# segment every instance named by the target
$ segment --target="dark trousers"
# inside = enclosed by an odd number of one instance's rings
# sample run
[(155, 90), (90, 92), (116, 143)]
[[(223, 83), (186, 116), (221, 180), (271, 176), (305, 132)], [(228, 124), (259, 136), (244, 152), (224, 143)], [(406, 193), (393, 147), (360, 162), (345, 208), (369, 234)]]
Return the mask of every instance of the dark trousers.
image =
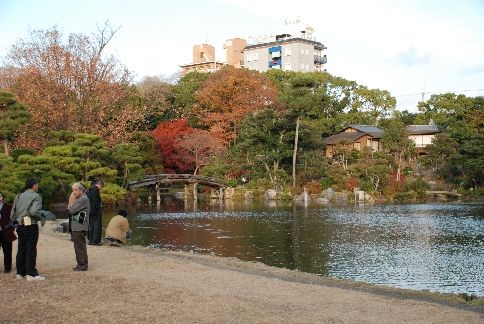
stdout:
[(19, 225), (17, 229), (18, 241), (18, 249), (16, 259), (17, 274), (19, 274), (23, 276), (27, 275), (34, 276), (38, 276), (39, 274), (36, 268), (37, 248), (37, 244), (39, 236), (39, 228), (37, 224), (33, 224), (28, 226)]
[(87, 231), (73, 231), (72, 234), (73, 241), (77, 264), (77, 267), (81, 270), (87, 270), (88, 266), (88, 257), (87, 252), (86, 239)]
[(102, 227), (102, 215), (90, 215), (89, 221), (89, 225), (88, 240), (90, 244), (97, 244), (101, 243)]
[(4, 237), (4, 235), (2, 231), (0, 231), (0, 245), (3, 251), (4, 259), (4, 270), (9, 271), (11, 271), (12, 265), (12, 242), (7, 242)]

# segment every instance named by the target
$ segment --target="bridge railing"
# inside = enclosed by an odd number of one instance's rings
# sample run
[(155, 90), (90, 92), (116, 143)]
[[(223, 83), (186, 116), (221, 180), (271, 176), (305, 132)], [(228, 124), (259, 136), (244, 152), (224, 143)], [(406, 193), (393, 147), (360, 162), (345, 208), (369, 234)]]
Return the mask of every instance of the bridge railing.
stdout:
[(146, 175), (145, 179), (128, 183), (127, 188), (128, 190), (133, 188), (145, 186), (153, 185), (157, 183), (173, 183), (180, 182), (189, 184), (194, 183), (198, 183), (209, 186), (223, 188), (227, 186), (226, 182), (217, 178), (202, 176), (187, 174), (159, 174), (155, 175)]

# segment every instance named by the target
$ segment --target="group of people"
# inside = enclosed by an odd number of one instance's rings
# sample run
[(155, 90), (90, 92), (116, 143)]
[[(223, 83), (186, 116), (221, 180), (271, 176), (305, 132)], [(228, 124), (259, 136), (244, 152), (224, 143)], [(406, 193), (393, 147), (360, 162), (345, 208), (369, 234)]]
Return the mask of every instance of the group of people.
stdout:
[[(42, 199), (38, 192), (38, 181), (34, 178), (30, 178), (26, 180), (25, 191), (16, 197), (13, 204), (5, 203), (3, 195), (0, 191), (0, 247), (3, 251), (4, 257), (4, 274), (12, 272), (12, 246), (18, 235), (18, 247), (16, 259), (17, 279), (38, 280), (45, 280), (36, 270), (37, 246), (39, 235), (39, 223), (43, 226), (46, 220), (42, 213)], [(86, 193), (82, 183), (76, 183), (72, 185), (72, 193), (69, 199), (67, 208), (69, 212), (69, 228), (74, 247), (77, 264), (72, 271), (88, 271), (87, 244), (95, 246), (102, 245), (101, 239), (102, 231), (102, 204), (100, 192), (104, 185), (103, 180), (94, 180)], [(110, 222), (106, 230), (106, 238), (111, 242), (110, 246), (121, 246), (131, 234), (126, 211), (120, 210), (117, 215)]]

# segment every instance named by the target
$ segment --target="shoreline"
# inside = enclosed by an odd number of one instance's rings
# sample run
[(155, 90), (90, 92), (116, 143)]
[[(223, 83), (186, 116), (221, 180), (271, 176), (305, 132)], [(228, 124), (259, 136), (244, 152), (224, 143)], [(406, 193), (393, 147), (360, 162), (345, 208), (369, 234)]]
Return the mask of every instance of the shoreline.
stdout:
[[(15, 279), (15, 273), (0, 276), (2, 286), (0, 323), (52, 323), (77, 321), (95, 323), (115, 323), (131, 321), (162, 323), (296, 323), (324, 322), (367, 323), (400, 323), (404, 322), (441, 323), (484, 322), (484, 308), (481, 300), (465, 302), (455, 296), (437, 293), (419, 292), (324, 277), (292, 270), (271, 267), (260, 263), (187, 252), (174, 252), (139, 246), (112, 247), (105, 245), (98, 247), (88, 246), (89, 272), (75, 273), (71, 269), (75, 264), (74, 250), (68, 235), (51, 231), (57, 222), (48, 222), (40, 231), (38, 248), (37, 269), (47, 280), (39, 282), (28, 282)], [(12, 301), (17, 299), (30, 306), (27, 309)], [(14, 242), (14, 258), (17, 250)]]

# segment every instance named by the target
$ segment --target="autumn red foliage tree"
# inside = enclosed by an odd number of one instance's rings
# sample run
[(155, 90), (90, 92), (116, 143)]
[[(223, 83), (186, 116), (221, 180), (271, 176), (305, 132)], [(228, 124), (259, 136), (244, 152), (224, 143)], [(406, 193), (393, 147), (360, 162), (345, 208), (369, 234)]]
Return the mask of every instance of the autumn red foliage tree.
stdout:
[(238, 125), (242, 122), (245, 115), (249, 112), (254, 112), (266, 108), (278, 106), (277, 95), (277, 90), (269, 79), (263, 74), (257, 72), (244, 69), (238, 69), (231, 67), (226, 67), (210, 75), (203, 83), (201, 90), (196, 96), (197, 102), (194, 108), (194, 112), (204, 126), (208, 128), (211, 134), (222, 140), (224, 144), (228, 146), (235, 143)]
[(184, 133), (175, 141), (175, 145), (185, 158), (185, 162), (191, 164), (194, 169), (193, 174), (197, 174), (201, 168), (209, 163), (211, 159), (225, 151), (225, 148), (221, 140), (212, 135), (206, 131), (198, 129), (195, 129), (189, 133)]
[[(101, 135), (111, 146), (127, 137), (127, 130), (143, 115), (135, 101), (130, 100), (130, 86), (134, 76), (127, 68), (111, 55), (105, 53), (106, 47), (118, 30), (107, 23), (90, 37), (82, 34), (70, 34), (66, 40), (56, 26), (48, 30), (31, 30), (28, 39), (20, 39), (10, 49), (3, 61), (3, 66), (0, 70), (0, 87), (12, 92), (16, 95), (16, 99), (29, 105), (33, 117), (30, 123), (23, 128), (18, 142), (27, 147), (41, 149), (49, 131), (67, 130), (77, 133), (87, 133)], [(27, 131), (35, 128), (35, 132)]]
[(195, 129), (187, 125), (189, 124), (187, 119), (180, 119), (170, 122), (161, 122), (153, 131), (147, 132), (155, 138), (157, 147), (163, 159), (163, 167), (164, 173), (174, 174), (177, 173), (192, 173), (194, 170), (194, 166), (188, 161), (188, 157), (186, 152), (179, 149), (176, 144), (176, 139), (186, 134), (190, 134)]

